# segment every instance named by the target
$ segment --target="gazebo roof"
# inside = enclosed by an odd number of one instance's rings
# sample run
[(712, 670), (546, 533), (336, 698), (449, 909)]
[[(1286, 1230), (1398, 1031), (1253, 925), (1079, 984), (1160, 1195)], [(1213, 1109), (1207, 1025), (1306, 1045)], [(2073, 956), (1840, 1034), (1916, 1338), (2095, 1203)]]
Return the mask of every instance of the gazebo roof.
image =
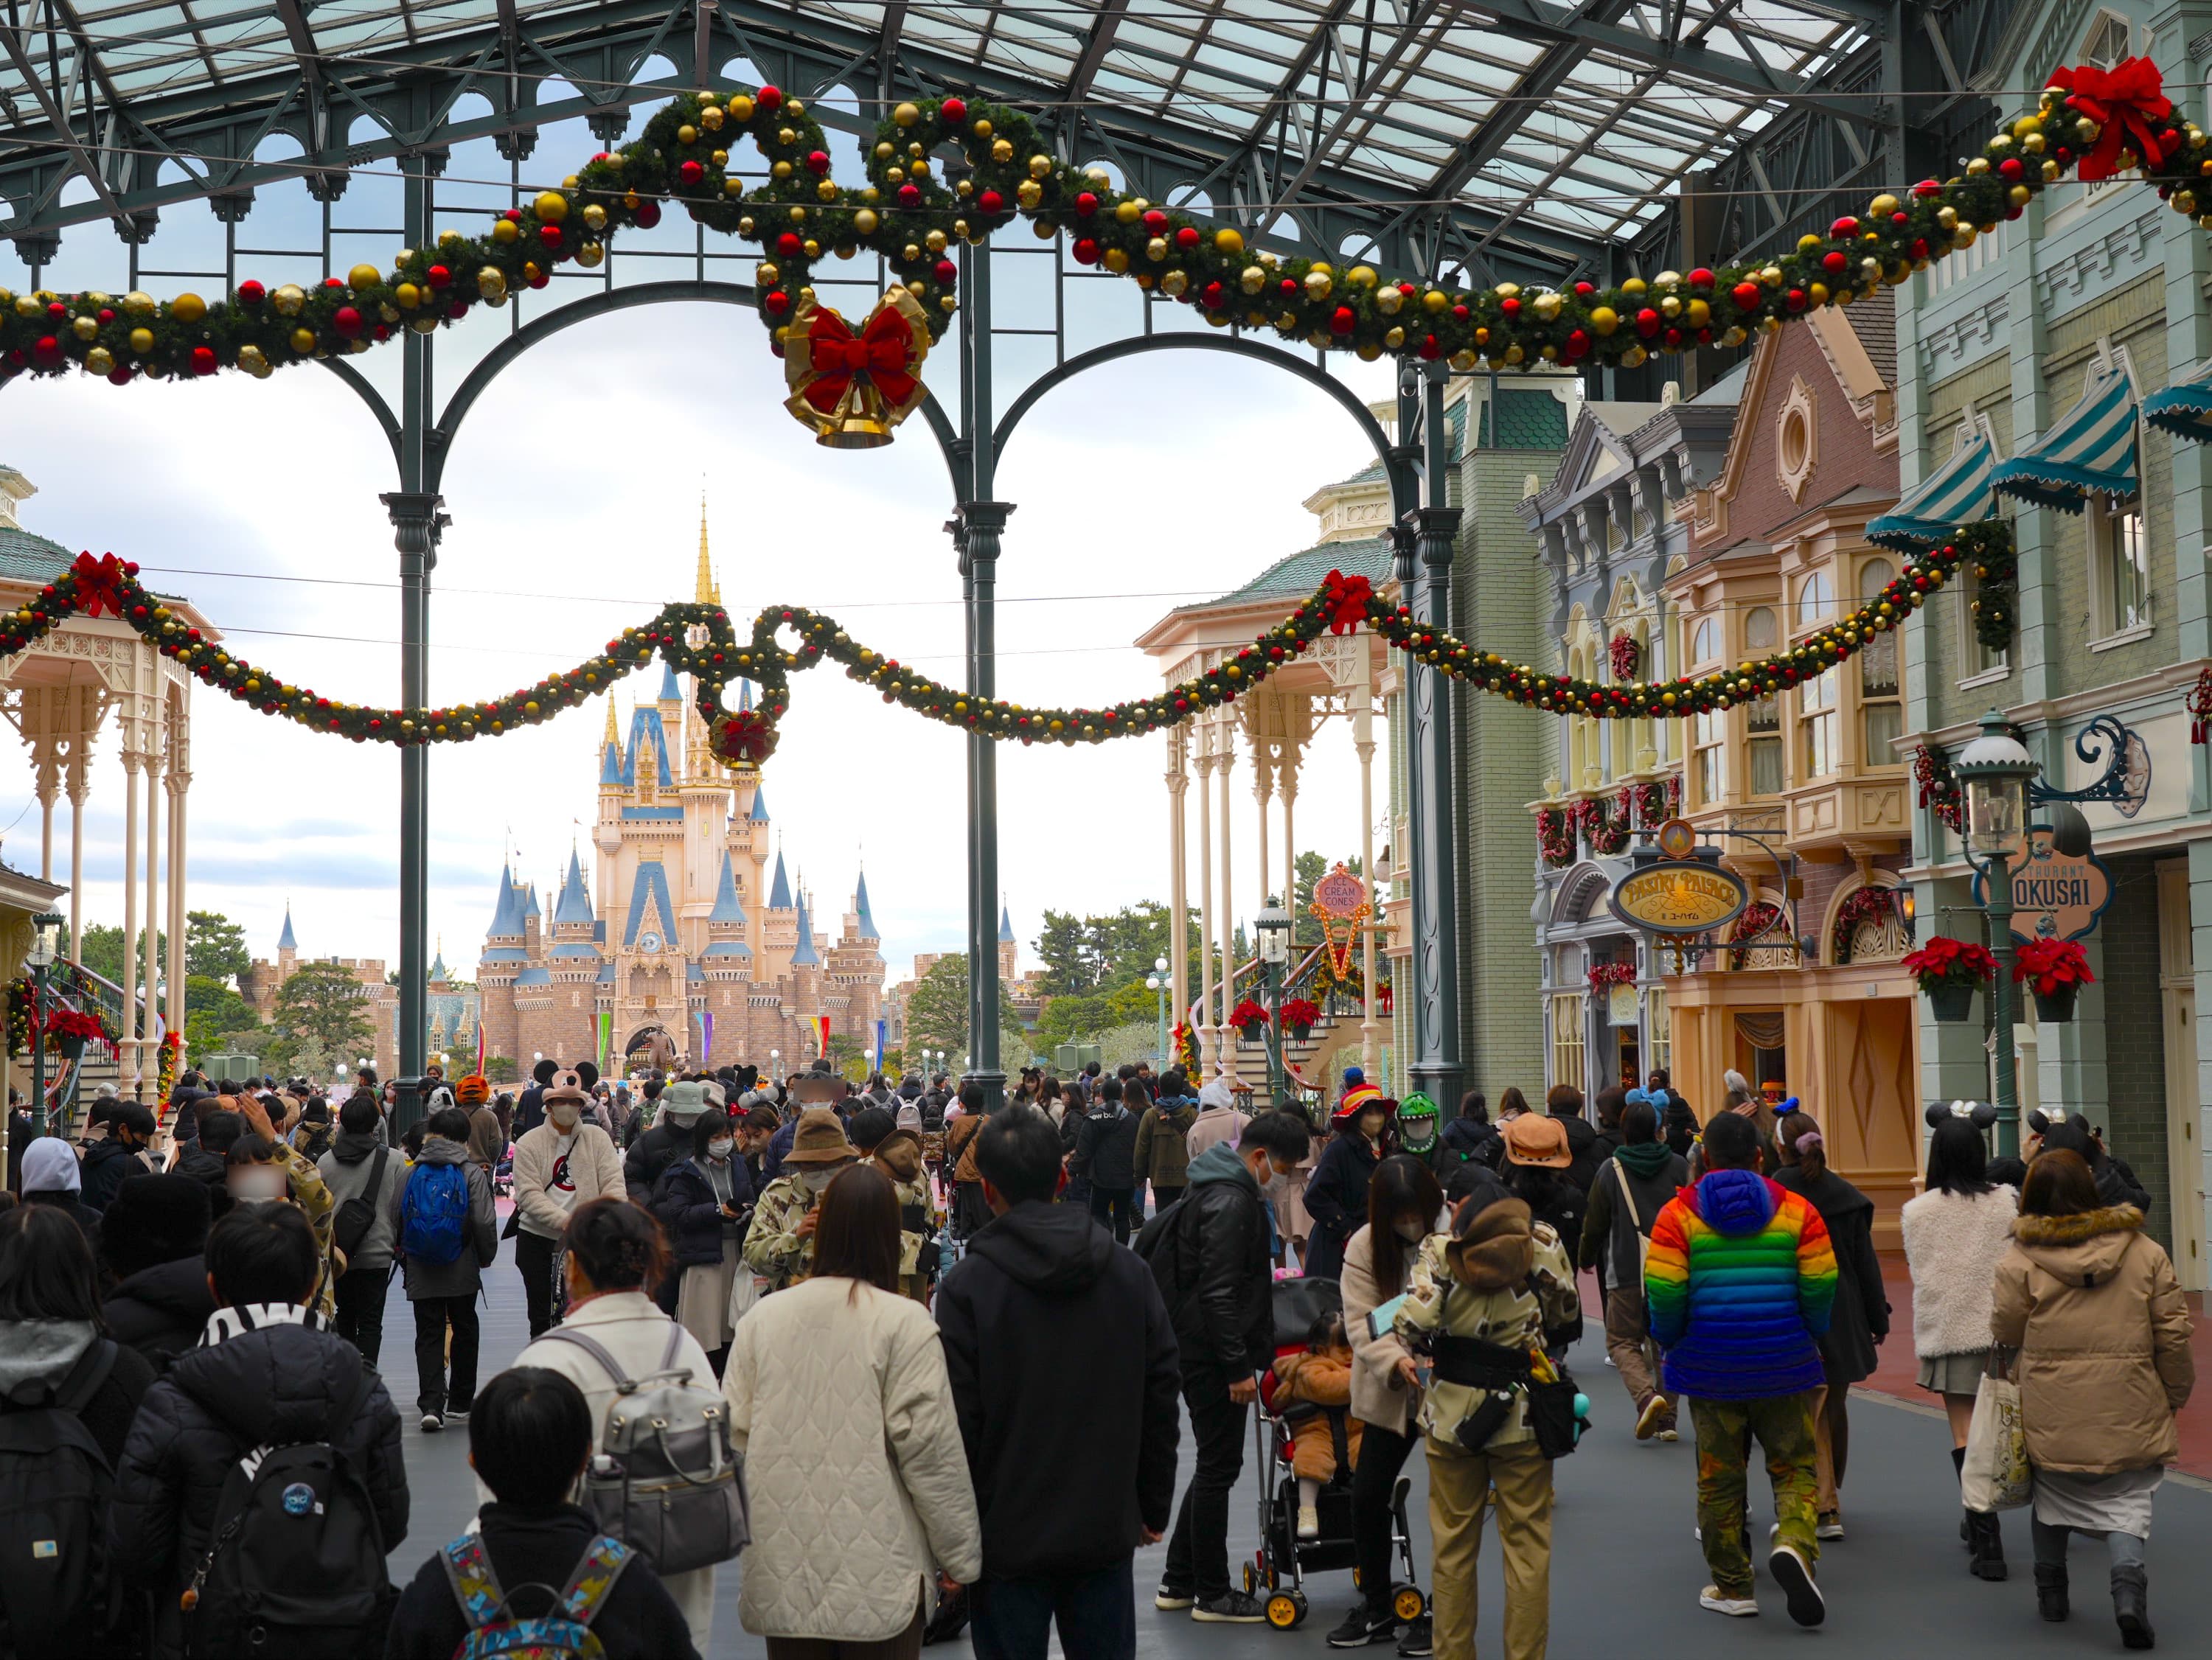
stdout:
[(1243, 584), (1213, 600), (1178, 609), (1187, 610), (1204, 609), (1266, 598), (1303, 598), (1316, 588), (1332, 569), (1347, 575), (1365, 575), (1379, 589), (1393, 574), (1393, 548), (1389, 536), (1378, 537), (1326, 542), (1284, 557)]

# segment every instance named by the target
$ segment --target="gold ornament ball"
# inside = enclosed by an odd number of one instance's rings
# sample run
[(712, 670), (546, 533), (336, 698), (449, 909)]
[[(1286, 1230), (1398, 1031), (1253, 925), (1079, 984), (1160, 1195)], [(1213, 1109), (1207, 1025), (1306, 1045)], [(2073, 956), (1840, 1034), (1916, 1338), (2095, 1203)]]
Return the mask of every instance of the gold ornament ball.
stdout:
[(142, 355), (149, 354), (154, 349), (155, 338), (150, 330), (142, 327), (131, 330), (130, 336), (130, 343), (134, 353)]
[(944, 251), (947, 245), (946, 233), (941, 229), (932, 228), (924, 238), (924, 245), (933, 253)]
[(1376, 297), (1376, 310), (1385, 315), (1395, 315), (1402, 307), (1404, 295), (1395, 287), (1386, 287), (1378, 291)]
[(27, 318), (39, 317), (45, 308), (36, 298), (27, 294), (15, 300), (14, 307), (18, 315)]
[(1049, 177), (1053, 172), (1054, 165), (1049, 155), (1039, 154), (1031, 155), (1028, 162), (1028, 170), (1031, 178), (1041, 181)]
[(106, 347), (95, 346), (86, 354), (85, 366), (87, 371), (96, 375), (105, 376), (112, 372), (114, 367), (114, 358)]
[(921, 118), (921, 111), (915, 104), (910, 101), (903, 101), (896, 106), (892, 115), (895, 124), (902, 129), (911, 128), (918, 124)]
[(741, 124), (750, 122), (755, 112), (755, 100), (747, 94), (735, 94), (725, 101), (727, 117)]
[(299, 315), (303, 307), (306, 297), (304, 290), (298, 285), (287, 283), (280, 286), (270, 295), (272, 307), (279, 316), (292, 317)]
[(703, 106), (700, 112), (700, 124), (709, 130), (719, 130), (724, 124), (726, 115), (720, 106), (710, 104)]
[(488, 300), (496, 300), (505, 299), (507, 287), (505, 274), (495, 266), (487, 265), (481, 268), (477, 276), (477, 284), (480, 296)]
[(72, 320), (72, 331), (79, 340), (88, 341), (96, 338), (100, 326), (96, 317), (80, 315)]
[[(384, 274), (375, 266), (364, 262), (350, 267), (347, 280), (349, 287), (358, 292), (365, 292), (380, 287)], [(496, 223), (512, 226), (512, 221), (501, 220)]]
[(1620, 325), (1620, 316), (1610, 307), (1600, 306), (1591, 309), (1589, 318), (1592, 331), (1601, 337), (1612, 336)]
[(1316, 268), (1308, 273), (1304, 284), (1310, 300), (1316, 301), (1328, 298), (1334, 282), (1332, 274), (1325, 269)]
[(699, 137), (699, 129), (689, 124), (680, 124), (677, 133), (678, 142), (688, 146), (695, 144)]
[(1034, 209), (1041, 203), (1042, 191), (1042, 185), (1035, 179), (1024, 179), (1018, 185), (1016, 192), (1017, 200), (1023, 208)]
[(1002, 138), (993, 142), (990, 155), (994, 161), (1001, 163), (1012, 162), (1015, 150), (1010, 141)]
[(238, 364), (240, 368), (258, 376), (265, 372), (269, 366), (264, 354), (258, 346), (249, 343), (240, 348), (238, 355)]
[[(295, 352), (303, 354), (310, 354), (315, 348), (316, 337), (313, 330), (302, 327), (294, 330), (290, 336), (290, 344)], [(428, 322), (432, 319), (422, 319)]]
[(773, 164), (770, 170), (772, 178), (780, 182), (787, 181), (793, 176), (794, 171), (789, 161), (778, 161)]
[(1261, 266), (1247, 266), (1240, 274), (1239, 282), (1243, 292), (1247, 294), (1257, 294), (1267, 283), (1267, 273)]
[(568, 217), (569, 205), (567, 197), (559, 191), (547, 191), (539, 193), (533, 200), (532, 208), (540, 222), (559, 224)]
[(1441, 313), (1451, 304), (1449, 296), (1440, 290), (1431, 289), (1423, 294), (1422, 301), (1425, 310), (1432, 314)]
[(1146, 257), (1155, 263), (1164, 262), (1170, 248), (1165, 238), (1155, 237), (1148, 239), (1146, 249)]
[(854, 217), (854, 228), (860, 235), (872, 235), (877, 230), (880, 222), (878, 214), (872, 209), (865, 207), (857, 210)]
[(156, 303), (151, 295), (143, 292), (133, 290), (124, 296), (121, 307), (128, 314), (135, 316), (149, 316), (156, 310)]
[(607, 221), (607, 214), (604, 205), (595, 203), (588, 205), (583, 209), (582, 217), (586, 227), (594, 232), (603, 229)]
[(496, 243), (505, 245), (514, 243), (520, 237), (520, 227), (515, 222), (502, 218), (494, 221), (491, 230), (492, 239)]
[(203, 321), (207, 314), (207, 306), (204, 299), (196, 294), (187, 292), (177, 295), (170, 303), (170, 313), (176, 321), (189, 324)]
[(393, 289), (393, 298), (397, 305), (403, 310), (412, 310), (420, 304), (422, 290), (414, 283), (403, 282)]

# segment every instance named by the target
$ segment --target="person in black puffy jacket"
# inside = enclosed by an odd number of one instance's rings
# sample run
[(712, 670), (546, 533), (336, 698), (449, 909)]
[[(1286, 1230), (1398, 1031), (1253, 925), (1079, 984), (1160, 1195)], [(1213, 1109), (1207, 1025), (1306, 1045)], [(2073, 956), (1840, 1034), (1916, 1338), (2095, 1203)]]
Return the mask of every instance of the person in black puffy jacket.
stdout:
[(1178, 1339), (1182, 1391), (1195, 1442), (1194, 1473), (1176, 1518), (1156, 1607), (1170, 1611), (1193, 1607), (1194, 1618), (1249, 1623), (1263, 1617), (1259, 1600), (1230, 1585), (1226, 1542), (1229, 1497), (1241, 1471), (1248, 1408), (1257, 1397), (1256, 1374), (1274, 1360), (1270, 1227), (1261, 1184), (1289, 1177), (1304, 1160), (1310, 1137), (1305, 1120), (1292, 1113), (1271, 1111), (1247, 1123), (1237, 1144), (1217, 1143), (1192, 1161), (1185, 1197), (1146, 1229), (1150, 1263)]
[[(1585, 1195), (1609, 1150), (1600, 1147), (1597, 1130), (1584, 1115), (1585, 1102), (1581, 1092), (1570, 1085), (1554, 1085), (1547, 1096), (1547, 1114), (1565, 1124), (1571, 1161), (1564, 1177), (1580, 1193)], [(1564, 1238), (1579, 1238), (1564, 1234)]]
[(166, 1372), (179, 1356), (195, 1347), (216, 1306), (207, 1287), (203, 1248), (210, 1227), (210, 1203), (207, 1187), (186, 1175), (154, 1174), (126, 1178), (102, 1217), (99, 1252), (102, 1269), (112, 1287), (102, 1301), (100, 1315), (112, 1338), (144, 1357), (157, 1373)]
[(1136, 1181), (1133, 1154), (1141, 1119), (1123, 1106), (1123, 1085), (1119, 1079), (1106, 1079), (1099, 1085), (1097, 1103), (1084, 1119), (1070, 1172), (1087, 1178), (1090, 1187), (1090, 1210), (1093, 1217), (1110, 1227), (1118, 1243), (1127, 1244), (1131, 1230), (1131, 1208)]
[(305, 1300), (312, 1297), (320, 1266), (319, 1251), (304, 1215), (289, 1203), (239, 1204), (210, 1233), (205, 1254), (218, 1305), (203, 1342), (146, 1391), (117, 1468), (108, 1541), (112, 1558), (130, 1564), (134, 1583), (150, 1591), (155, 1615), (152, 1654), (171, 1660), (185, 1652), (180, 1598), (224, 1518), (216, 1513), (226, 1475), (245, 1454), (265, 1444), (332, 1439), (365, 1484), (387, 1552), (406, 1537), (410, 1510), (398, 1413), (383, 1384), (372, 1374), (364, 1409), (344, 1424), (337, 1421), (359, 1392), (367, 1369), (356, 1348), (329, 1331)]

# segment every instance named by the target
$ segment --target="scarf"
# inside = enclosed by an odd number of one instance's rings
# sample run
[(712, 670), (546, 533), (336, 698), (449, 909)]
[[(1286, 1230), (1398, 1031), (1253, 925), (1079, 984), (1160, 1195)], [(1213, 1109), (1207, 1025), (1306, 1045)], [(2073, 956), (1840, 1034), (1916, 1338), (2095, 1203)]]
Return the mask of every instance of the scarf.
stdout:
[(1672, 1149), (1663, 1142), (1655, 1141), (1650, 1142), (1624, 1143), (1615, 1150), (1614, 1156), (1632, 1175), (1648, 1181), (1660, 1173), (1674, 1155)]
[(216, 1309), (208, 1321), (198, 1346), (206, 1348), (249, 1331), (285, 1324), (297, 1324), (311, 1330), (326, 1330), (326, 1321), (313, 1309), (288, 1303), (264, 1303), (229, 1306)]

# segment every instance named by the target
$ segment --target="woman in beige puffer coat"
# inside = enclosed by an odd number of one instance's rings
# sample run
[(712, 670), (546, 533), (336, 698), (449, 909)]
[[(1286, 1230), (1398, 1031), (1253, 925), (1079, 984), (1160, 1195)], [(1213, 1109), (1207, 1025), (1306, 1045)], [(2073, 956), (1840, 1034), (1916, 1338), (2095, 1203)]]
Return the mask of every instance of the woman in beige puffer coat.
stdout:
[(1996, 1343), (2020, 1350), (2017, 1372), (2028, 1459), (2034, 1472), (2033, 1526), (2039, 1609), (2045, 1620), (2063, 1621), (2068, 1614), (2066, 1552), (2069, 1531), (2103, 1535), (2107, 1542), (2115, 1614), (2126, 1648), (2149, 1649), (2154, 1641), (2148, 1618), (2145, 1551), (2154, 1498), (2167, 1463), (2179, 1456), (2175, 1416), (2192, 1392), (2191, 1320), (2166, 1252), (2142, 1232), (2142, 1213), (2131, 1206), (2104, 1207), (2087, 1163), (2070, 1150), (2042, 1153), (2027, 1169), (2014, 1245), (1997, 1266), (1991, 1330)]

